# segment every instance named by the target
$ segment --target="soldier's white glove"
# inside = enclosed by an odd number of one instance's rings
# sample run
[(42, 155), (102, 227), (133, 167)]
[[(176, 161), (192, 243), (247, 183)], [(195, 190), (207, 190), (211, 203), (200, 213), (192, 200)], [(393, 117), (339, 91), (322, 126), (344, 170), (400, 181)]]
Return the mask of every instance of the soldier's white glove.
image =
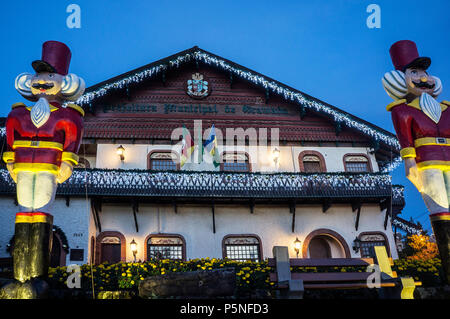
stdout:
[(423, 187), (419, 171), (416, 162), (414, 158), (406, 158), (404, 159), (405, 163), (405, 170), (406, 176), (414, 185), (418, 190), (418, 191), (422, 193)]
[(62, 161), (59, 169), (58, 174), (56, 178), (56, 182), (61, 184), (62, 183), (66, 181), (72, 174), (73, 170), (73, 168), (72, 164), (66, 161)]

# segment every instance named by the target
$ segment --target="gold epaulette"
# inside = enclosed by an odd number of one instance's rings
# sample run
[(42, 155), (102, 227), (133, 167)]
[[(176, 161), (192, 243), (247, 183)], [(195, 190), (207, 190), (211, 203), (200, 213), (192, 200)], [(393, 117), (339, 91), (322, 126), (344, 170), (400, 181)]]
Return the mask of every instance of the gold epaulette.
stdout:
[(439, 104), (441, 104), (441, 108), (443, 112), (444, 111), (450, 106), (450, 101), (443, 101)]
[(391, 111), (394, 107), (401, 104), (406, 103), (406, 99), (402, 99), (395, 101), (387, 105), (386, 109), (387, 111)]
[(83, 116), (85, 115), (85, 113), (82, 107), (81, 107), (77, 105), (72, 103), (68, 103), (70, 104), (66, 104), (68, 105), (66, 106), (76, 110), (77, 111)]
[(20, 102), (16, 103), (14, 103), (11, 108), (13, 109), (17, 107), (26, 107), (26, 105), (24, 103)]

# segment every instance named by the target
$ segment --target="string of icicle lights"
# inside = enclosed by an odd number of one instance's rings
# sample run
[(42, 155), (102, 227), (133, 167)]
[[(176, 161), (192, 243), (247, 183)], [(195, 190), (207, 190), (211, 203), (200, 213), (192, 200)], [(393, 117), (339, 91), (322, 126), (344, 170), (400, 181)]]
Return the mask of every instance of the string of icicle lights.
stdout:
[[(110, 83), (108, 83), (90, 92), (87, 92), (75, 102), (80, 105), (87, 105), (97, 98), (106, 95), (110, 90), (126, 88), (130, 84), (134, 84), (153, 77), (169, 68), (178, 67), (182, 64), (193, 60), (202, 62), (219, 68), (232, 74), (249, 81), (272, 92), (283, 96), (286, 100), (295, 102), (308, 109), (308, 108), (318, 112), (326, 114), (336, 122), (340, 123), (357, 130), (373, 138), (399, 150), (400, 146), (397, 138), (380, 131), (364, 123), (357, 121), (347, 114), (314, 100), (308, 98), (301, 93), (292, 90), (274, 81), (269, 80), (263, 76), (259, 75), (247, 70), (240, 69), (221, 59), (199, 50), (190, 53), (186, 53), (166, 62), (166, 63), (153, 66), (141, 71)], [(401, 159), (399, 155), (381, 169), (385, 172), (391, 171), (401, 163)]]

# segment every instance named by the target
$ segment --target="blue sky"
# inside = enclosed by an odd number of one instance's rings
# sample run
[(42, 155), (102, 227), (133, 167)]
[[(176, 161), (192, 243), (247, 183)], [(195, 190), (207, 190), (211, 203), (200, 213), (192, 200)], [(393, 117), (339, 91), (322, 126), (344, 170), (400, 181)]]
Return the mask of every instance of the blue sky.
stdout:
[[(88, 86), (185, 49), (195, 45), (261, 73), (318, 98), (390, 131), (394, 132), (390, 117), (384, 107), (392, 101), (383, 90), (380, 79), (385, 72), (393, 69), (388, 51), (391, 44), (398, 40), (409, 39), (417, 42), (420, 55), (431, 57), (432, 63), (429, 72), (441, 78), (444, 88), (439, 100), (450, 100), (450, 63), (449, 18), (450, 0), (420, 1), (416, 0), (392, 1), (371, 0), (323, 1), (231, 1), (121, 1), (41, 0), (37, 1), (10, 1), (3, 3), (0, 13), (2, 29), (0, 37), (3, 49), (0, 53), (1, 69), (0, 84), (2, 88), (0, 116), (7, 116), (11, 104), (24, 99), (14, 90), (14, 79), (20, 72), (32, 72), (31, 62), (40, 58), (42, 43), (47, 40), (57, 40), (67, 43), (72, 51), (71, 71), (83, 77)], [(393, 183), (405, 185), (406, 205), (403, 218), (416, 217), (427, 229), (431, 230), (425, 206), (418, 192), (404, 176), (404, 168), (402, 164), (393, 173)], [(81, 7), (81, 29), (68, 29), (66, 7), (73, 2)], [(381, 29), (368, 29), (366, 7), (373, 2), (381, 7)]]

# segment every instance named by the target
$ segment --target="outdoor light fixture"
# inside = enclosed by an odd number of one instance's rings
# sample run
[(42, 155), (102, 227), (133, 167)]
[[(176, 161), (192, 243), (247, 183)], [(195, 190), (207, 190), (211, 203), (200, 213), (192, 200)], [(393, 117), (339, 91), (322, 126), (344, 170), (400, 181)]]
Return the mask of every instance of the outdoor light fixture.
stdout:
[(280, 155), (280, 151), (276, 146), (275, 149), (273, 151), (273, 160), (276, 166), (278, 166)]
[(361, 245), (361, 241), (357, 236), (353, 242), (353, 249), (356, 254), (360, 249)]
[(125, 150), (123, 146), (121, 144), (117, 149), (116, 151), (119, 156), (122, 162), (123, 160), (124, 162), (124, 152)]
[(136, 262), (137, 247), (137, 243), (135, 242), (134, 237), (130, 244), (130, 247), (134, 257), (134, 262)]
[(294, 242), (294, 250), (296, 251), (297, 259), (301, 248), (301, 242), (298, 238), (297, 236), (296, 239)]

